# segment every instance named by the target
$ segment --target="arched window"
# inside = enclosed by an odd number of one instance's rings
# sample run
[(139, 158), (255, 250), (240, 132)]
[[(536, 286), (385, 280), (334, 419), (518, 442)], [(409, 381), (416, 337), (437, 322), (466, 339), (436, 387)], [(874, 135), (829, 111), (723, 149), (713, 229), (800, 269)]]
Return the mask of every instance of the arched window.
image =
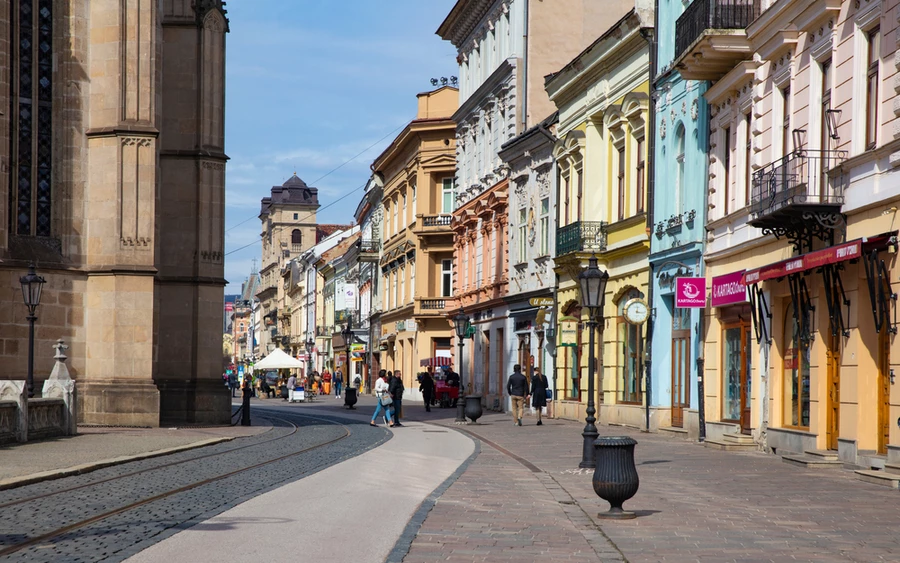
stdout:
[(300, 229), (294, 229), (291, 234), (291, 238), (292, 248), (293, 251), (297, 252), (301, 250), (302, 240), (302, 234)]
[(617, 302), (617, 318), (616, 365), (618, 374), (619, 396), (619, 403), (641, 403), (643, 399), (642, 382), (641, 378), (643, 347), (641, 329), (640, 325), (633, 325), (627, 322), (624, 317), (624, 306), (630, 300), (636, 298), (643, 298), (643, 294), (635, 288), (631, 288), (621, 295)]
[(685, 129), (683, 125), (679, 125), (676, 134), (676, 151), (677, 172), (675, 196), (675, 211), (679, 214), (683, 212), (684, 199), (685, 169)]

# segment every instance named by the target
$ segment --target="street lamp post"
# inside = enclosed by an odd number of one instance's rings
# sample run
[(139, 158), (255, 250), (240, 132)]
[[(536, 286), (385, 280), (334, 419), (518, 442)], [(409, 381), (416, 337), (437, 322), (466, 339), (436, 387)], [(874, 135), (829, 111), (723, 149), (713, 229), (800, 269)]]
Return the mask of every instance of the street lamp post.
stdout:
[(345, 406), (352, 410), (357, 401), (357, 389), (350, 385), (352, 375), (351, 372), (352, 361), (351, 354), (351, 346), (353, 337), (352, 326), (352, 316), (348, 316), (347, 324), (342, 333), (345, 344), (345, 356), (346, 360), (345, 364), (344, 383), (344, 394)]
[(463, 342), (468, 328), (469, 318), (464, 312), (461, 307), (457, 314), (453, 317), (455, 332), (456, 332), (458, 347), (458, 365), (460, 380), (459, 392), (462, 396), (457, 401), (457, 413), (455, 423), (462, 424), (466, 424), (465, 407), (465, 393), (464, 372), (462, 368)]
[(42, 287), (45, 282), (43, 277), (36, 275), (34, 263), (29, 266), (28, 274), (20, 278), (20, 282), (24, 301), (29, 313), (27, 319), (30, 323), (29, 334), (28, 368), (27, 375), (27, 392), (28, 398), (33, 398), (34, 394), (33, 367), (34, 369), (34, 325), (37, 318), (35, 315), (36, 309), (40, 303)]
[(588, 396), (586, 415), (586, 424), (583, 431), (583, 457), (579, 468), (594, 468), (596, 463), (593, 442), (599, 436), (595, 423), (594, 379), (596, 374), (595, 365), (595, 332), (599, 321), (601, 329), (601, 344), (602, 342), (603, 310), (606, 286), (609, 278), (608, 271), (601, 271), (598, 267), (596, 257), (592, 256), (589, 261), (589, 265), (578, 275), (581, 291), (581, 305), (589, 309), (589, 319), (587, 323), (589, 332)]
[(308, 363), (307, 376), (310, 376), (314, 368), (313, 356), (312, 356), (315, 345), (315, 341), (310, 336), (305, 344), (306, 349), (308, 354)]

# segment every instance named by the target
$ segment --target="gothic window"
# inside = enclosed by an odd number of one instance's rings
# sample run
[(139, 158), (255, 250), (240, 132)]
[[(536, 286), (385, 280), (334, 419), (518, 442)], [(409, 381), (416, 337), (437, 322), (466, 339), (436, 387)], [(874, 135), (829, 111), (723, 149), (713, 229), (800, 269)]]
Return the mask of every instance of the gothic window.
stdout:
[(19, 0), (14, 15), (15, 30), (12, 87), (11, 91), (13, 112), (11, 123), (13, 147), (12, 152), (13, 165), (10, 176), (10, 219), (10, 232), (21, 235), (51, 236), (52, 90), (52, 0)]

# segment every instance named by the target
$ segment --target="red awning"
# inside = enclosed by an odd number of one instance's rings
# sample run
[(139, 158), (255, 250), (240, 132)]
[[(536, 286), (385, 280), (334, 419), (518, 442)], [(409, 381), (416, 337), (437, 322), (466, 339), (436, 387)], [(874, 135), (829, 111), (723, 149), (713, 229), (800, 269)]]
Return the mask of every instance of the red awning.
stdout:
[(741, 283), (746, 286), (771, 279), (782, 278), (786, 276), (822, 267), (826, 265), (853, 260), (860, 258), (864, 250), (868, 250), (885, 247), (890, 241), (892, 235), (879, 235), (874, 237), (862, 238), (805, 254), (745, 272), (742, 277)]
[(420, 360), (420, 367), (435, 367), (452, 366), (452, 358), (448, 357), (434, 357)]

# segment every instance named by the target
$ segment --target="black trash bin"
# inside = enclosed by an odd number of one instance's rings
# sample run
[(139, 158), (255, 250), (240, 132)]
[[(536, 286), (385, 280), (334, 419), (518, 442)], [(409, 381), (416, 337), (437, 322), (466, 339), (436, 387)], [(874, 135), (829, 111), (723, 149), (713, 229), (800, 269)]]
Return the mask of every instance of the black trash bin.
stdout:
[(600, 437), (593, 441), (596, 462), (593, 478), (593, 488), (597, 495), (611, 504), (608, 512), (598, 514), (600, 518), (621, 519), (635, 518), (635, 513), (623, 510), (622, 504), (634, 496), (639, 489), (639, 479), (634, 460), (634, 449), (637, 444), (635, 439), (625, 436), (614, 436), (610, 437)]

